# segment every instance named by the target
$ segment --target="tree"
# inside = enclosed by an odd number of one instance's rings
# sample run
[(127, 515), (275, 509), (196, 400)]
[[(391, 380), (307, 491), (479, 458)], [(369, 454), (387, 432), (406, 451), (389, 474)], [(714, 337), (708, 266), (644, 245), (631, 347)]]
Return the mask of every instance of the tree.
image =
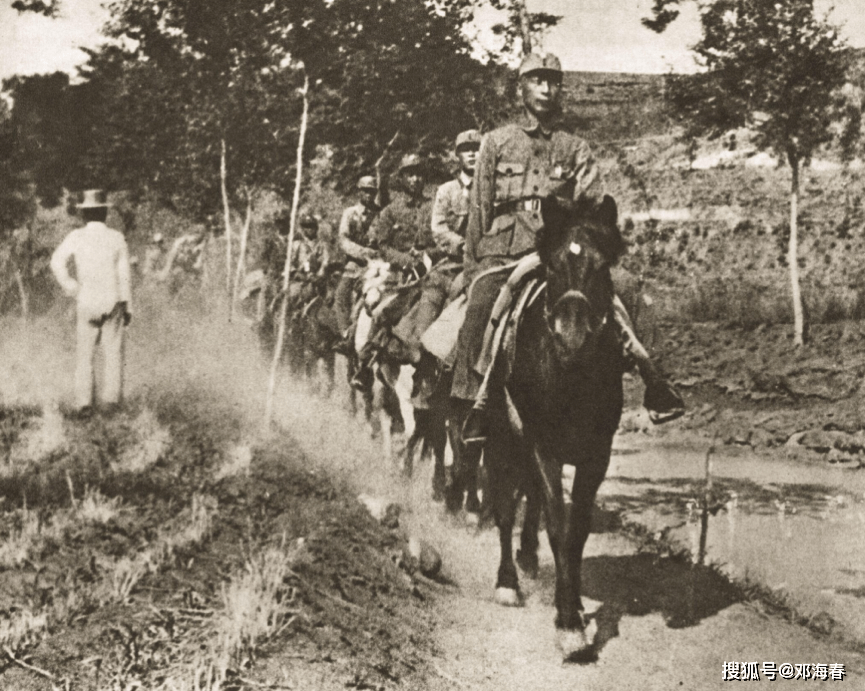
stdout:
[(43, 15), (47, 17), (56, 17), (60, 8), (60, 0), (15, 0), (11, 3), (11, 7), (20, 13), (29, 12)]
[(18, 293), (21, 315), (25, 320), (30, 314), (30, 283), (37, 271), (35, 264), (38, 252), (27, 227), (35, 215), (36, 209), (35, 186), (32, 182), (32, 173), (27, 166), (26, 127), (15, 111), (11, 112), (4, 101), (0, 100), (0, 310), (6, 310), (9, 305), (8, 296), (14, 291)]
[[(845, 81), (849, 54), (836, 28), (815, 14), (812, 0), (717, 0), (700, 6), (702, 37), (694, 48), (705, 70), (692, 79), (682, 78), (673, 83), (673, 99), (696, 133), (715, 132), (745, 125), (752, 128), (758, 148), (771, 151), (789, 164), (791, 172), (790, 205), (790, 233), (788, 257), (794, 318), (794, 344), (800, 346), (804, 343), (805, 327), (799, 281), (798, 233), (797, 227), (800, 171), (820, 146), (832, 139), (832, 122), (837, 115), (836, 98)], [(680, 0), (658, 0), (655, 5), (655, 18), (646, 22), (653, 30), (662, 30), (677, 15), (673, 8)]]
[(507, 21), (499, 23), (493, 26), (493, 32), (504, 38), (503, 51), (507, 53), (517, 52), (516, 48), (519, 44), (519, 52), (523, 54), (531, 53), (536, 46), (542, 44), (544, 35), (557, 25), (563, 17), (545, 12), (529, 13), (527, 6), (527, 0), (490, 0), (489, 4), (496, 9), (507, 13)]

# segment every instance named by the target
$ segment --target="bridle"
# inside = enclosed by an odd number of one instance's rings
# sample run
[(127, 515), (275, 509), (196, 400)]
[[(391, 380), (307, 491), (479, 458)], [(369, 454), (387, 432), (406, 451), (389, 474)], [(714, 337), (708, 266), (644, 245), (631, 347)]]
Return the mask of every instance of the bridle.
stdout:
[[(550, 334), (556, 333), (555, 322), (556, 318), (551, 309), (551, 302), (549, 299), (549, 290), (548, 283), (546, 280), (543, 285), (545, 294), (544, 307), (544, 319), (546, 327)], [(611, 306), (605, 310), (599, 322), (594, 326), (590, 318), (587, 330), (589, 335), (602, 331), (608, 322), (612, 311), (612, 302)], [(569, 243), (568, 252), (576, 256), (581, 255), (585, 250), (582, 245), (573, 241)], [(590, 315), (597, 314), (592, 303), (591, 297), (580, 291), (580, 295), (585, 299), (588, 305)], [(571, 266), (569, 262), (563, 262), (567, 275), (567, 285), (571, 286)], [(532, 298), (529, 304), (534, 301), (536, 296)]]

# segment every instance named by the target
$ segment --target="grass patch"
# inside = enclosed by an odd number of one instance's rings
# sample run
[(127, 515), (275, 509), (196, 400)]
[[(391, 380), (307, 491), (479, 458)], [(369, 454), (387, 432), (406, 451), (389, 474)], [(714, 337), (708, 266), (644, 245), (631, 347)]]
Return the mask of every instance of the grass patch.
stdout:
[(17, 524), (12, 527), (7, 538), (0, 546), (0, 567), (9, 569), (19, 567), (26, 562), (41, 543), (42, 537), (41, 522), (36, 512), (25, 507), (16, 513), (15, 520)]
[(254, 660), (260, 644), (274, 636), (290, 622), (292, 613), (288, 606), (294, 601), (294, 590), (285, 585), (286, 578), (291, 572), (290, 566), (291, 558), (283, 548), (269, 548), (261, 554), (248, 558), (243, 572), (222, 589), (223, 611), (219, 619), (215, 657), (219, 662), (220, 668), (224, 670), (233, 662), (243, 666), (244, 662)]

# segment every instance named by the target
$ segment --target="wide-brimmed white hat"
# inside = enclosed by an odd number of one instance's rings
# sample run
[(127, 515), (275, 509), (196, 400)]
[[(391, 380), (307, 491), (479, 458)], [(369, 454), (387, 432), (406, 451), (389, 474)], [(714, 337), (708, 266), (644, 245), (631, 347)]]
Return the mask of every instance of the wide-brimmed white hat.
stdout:
[(110, 206), (107, 200), (107, 193), (101, 189), (89, 189), (82, 192), (82, 201), (76, 207), (80, 209), (97, 208), (106, 208)]

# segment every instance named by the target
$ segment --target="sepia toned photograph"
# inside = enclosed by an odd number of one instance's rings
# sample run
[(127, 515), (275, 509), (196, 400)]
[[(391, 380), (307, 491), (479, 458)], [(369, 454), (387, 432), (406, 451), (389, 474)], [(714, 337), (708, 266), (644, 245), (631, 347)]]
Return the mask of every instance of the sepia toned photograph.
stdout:
[(865, 688), (865, 267), (865, 7), (862, 0), (0, 0), (0, 691), (548, 691), (703, 691), (742, 681), (773, 688)]

